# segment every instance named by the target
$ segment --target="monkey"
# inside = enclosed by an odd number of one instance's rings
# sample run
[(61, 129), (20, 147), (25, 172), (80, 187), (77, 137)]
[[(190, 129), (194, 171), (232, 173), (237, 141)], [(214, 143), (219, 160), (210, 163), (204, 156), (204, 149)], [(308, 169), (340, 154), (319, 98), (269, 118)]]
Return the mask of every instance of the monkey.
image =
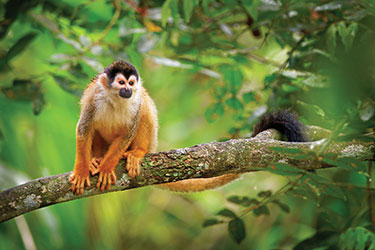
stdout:
[[(144, 87), (137, 70), (132, 64), (121, 60), (114, 62), (103, 70), (104, 71), (93, 78), (86, 88), (81, 99), (81, 112), (76, 131), (76, 156), (74, 168), (69, 180), (72, 185), (72, 191), (78, 194), (82, 194), (85, 186), (90, 187), (90, 175), (99, 175), (96, 187), (100, 190), (109, 189), (116, 181), (115, 168), (121, 158), (126, 158), (126, 168), (129, 177), (133, 178), (140, 174), (140, 163), (145, 154), (155, 152), (157, 145), (157, 139), (158, 123), (156, 106)], [(302, 124), (298, 120), (294, 113), (287, 110), (266, 114), (255, 127), (253, 136), (262, 131), (271, 128), (275, 128), (286, 136), (289, 141), (305, 141)], [(241, 174), (231, 173), (216, 177), (191, 179), (157, 185), (157, 187), (164, 188), (174, 191), (187, 192), (201, 191), (218, 187), (237, 179)]]
[(96, 187), (102, 191), (116, 182), (115, 168), (121, 158), (127, 158), (126, 168), (130, 177), (134, 177), (140, 174), (140, 162), (146, 153), (155, 152), (157, 145), (157, 134), (158, 126), (156, 106), (142, 85), (142, 81), (136, 68), (130, 63), (119, 60), (106, 67), (103, 72), (94, 77), (86, 88), (81, 99), (81, 112), (76, 131), (76, 155), (74, 168), (69, 180), (72, 185), (72, 191), (78, 194), (82, 194), (85, 186), (90, 186), (90, 175), (99, 175)]

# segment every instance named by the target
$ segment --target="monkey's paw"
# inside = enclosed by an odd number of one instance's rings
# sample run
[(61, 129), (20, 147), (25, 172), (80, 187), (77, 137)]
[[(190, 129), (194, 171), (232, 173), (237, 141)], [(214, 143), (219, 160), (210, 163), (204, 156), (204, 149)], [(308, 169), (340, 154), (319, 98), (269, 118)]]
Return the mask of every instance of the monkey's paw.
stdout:
[(76, 173), (72, 173), (70, 177), (69, 176), (69, 181), (72, 185), (72, 192), (78, 194), (82, 194), (84, 189), (85, 184), (86, 182), (87, 187), (90, 187), (90, 182), (89, 175), (79, 175)]
[(136, 176), (140, 175), (140, 163), (142, 159), (142, 158), (134, 156), (131, 152), (131, 151), (124, 153), (124, 157), (127, 158), (126, 170), (128, 171), (128, 176), (132, 178), (133, 178)]
[(103, 159), (104, 158), (97, 158), (93, 157), (91, 160), (89, 168), (89, 170), (92, 176), (93, 175), (94, 175), (98, 173), (99, 171), (99, 166)]
[(115, 170), (109, 171), (104, 170), (100, 171), (98, 167), (98, 170), (99, 176), (98, 181), (96, 187), (102, 191), (105, 189), (107, 190), (110, 188), (111, 184), (115, 184), (117, 179), (115, 174), (114, 171)]

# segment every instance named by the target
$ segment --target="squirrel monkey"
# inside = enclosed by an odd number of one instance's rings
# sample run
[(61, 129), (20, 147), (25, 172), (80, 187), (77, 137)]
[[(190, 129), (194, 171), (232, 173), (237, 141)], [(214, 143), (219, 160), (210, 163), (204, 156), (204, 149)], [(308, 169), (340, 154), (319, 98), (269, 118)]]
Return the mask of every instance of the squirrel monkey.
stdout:
[[(98, 181), (96, 187), (102, 191), (116, 182), (115, 168), (121, 158), (127, 158), (126, 168), (131, 179), (140, 174), (140, 162), (146, 153), (155, 152), (157, 145), (157, 131), (158, 127), (157, 116), (157, 111), (154, 103), (142, 85), (142, 81), (135, 67), (129, 63), (122, 61), (115, 61), (89, 83), (81, 99), (81, 113), (76, 132), (76, 156), (74, 170), (69, 180), (72, 184), (72, 191), (82, 195), (85, 185), (90, 186), (90, 171), (92, 175), (99, 174)], [(264, 116), (256, 127), (253, 135), (270, 128), (274, 128), (285, 134), (289, 141), (303, 141), (302, 126), (291, 111), (280, 111)], [(233, 173), (211, 178), (190, 179), (158, 185), (156, 186), (176, 191), (202, 191), (223, 185), (238, 178), (240, 174)]]
[(93, 78), (85, 90), (81, 99), (81, 112), (76, 131), (76, 156), (74, 170), (69, 180), (72, 184), (72, 191), (78, 194), (82, 194), (85, 185), (90, 186), (90, 171), (92, 175), (99, 174), (97, 186), (102, 192), (116, 182), (116, 177), (114, 173), (115, 168), (121, 158), (127, 158), (126, 168), (130, 177), (134, 177), (140, 174), (140, 162), (146, 153), (155, 152), (157, 145), (157, 131), (158, 127), (157, 116), (157, 111), (154, 103), (142, 85), (142, 81), (135, 67), (129, 63), (122, 61), (115, 61), (100, 74)]

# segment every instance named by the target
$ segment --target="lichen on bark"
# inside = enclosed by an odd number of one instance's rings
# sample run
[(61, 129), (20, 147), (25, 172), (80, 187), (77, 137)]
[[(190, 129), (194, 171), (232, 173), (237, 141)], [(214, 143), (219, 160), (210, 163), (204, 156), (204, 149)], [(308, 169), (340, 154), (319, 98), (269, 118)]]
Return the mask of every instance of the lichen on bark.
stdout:
[[(66, 173), (37, 179), (4, 191), (0, 193), (0, 223), (30, 211), (43, 207), (80, 198), (111, 192), (176, 181), (193, 178), (207, 178), (229, 173), (241, 173), (261, 170), (276, 162), (283, 162), (300, 169), (309, 170), (330, 167), (317, 158), (297, 160), (288, 154), (282, 154), (270, 149), (271, 147), (294, 148), (307, 152), (311, 151), (318, 152), (324, 143), (323, 138), (330, 135), (329, 131), (313, 127), (306, 131), (309, 137), (319, 141), (315, 141), (303, 143), (293, 143), (276, 140), (281, 138), (278, 132), (272, 129), (262, 132), (253, 138), (232, 140), (224, 142), (213, 142), (180, 149), (146, 155), (142, 162), (142, 174), (133, 179), (128, 176), (125, 170), (125, 160), (121, 160), (115, 171), (118, 181), (108, 190), (101, 192), (96, 189), (97, 175), (90, 178), (91, 187), (85, 189), (83, 195), (76, 195), (72, 193), (69, 181), (70, 172)], [(354, 157), (359, 160), (368, 160), (373, 159), (375, 149), (374, 142), (336, 142), (329, 145), (326, 151), (342, 157), (349, 156)]]

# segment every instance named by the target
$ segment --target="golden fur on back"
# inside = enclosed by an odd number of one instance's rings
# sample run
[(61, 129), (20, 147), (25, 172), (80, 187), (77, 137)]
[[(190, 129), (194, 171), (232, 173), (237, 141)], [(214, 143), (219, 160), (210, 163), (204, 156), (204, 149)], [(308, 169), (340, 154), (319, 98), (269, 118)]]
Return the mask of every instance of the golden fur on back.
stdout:
[[(157, 139), (158, 123), (156, 106), (142, 85), (142, 81), (133, 65), (123, 61), (116, 61), (105, 69), (103, 73), (93, 78), (85, 90), (81, 100), (81, 113), (76, 132), (77, 143), (76, 158), (74, 169), (70, 179), (72, 190), (78, 194), (83, 193), (84, 185), (90, 186), (89, 176), (99, 174), (97, 186), (100, 190), (107, 189), (116, 182), (114, 170), (121, 158), (127, 158), (126, 168), (130, 177), (134, 177), (140, 174), (140, 163), (145, 154), (155, 152), (157, 147)], [(193, 179), (158, 185), (160, 187), (176, 191), (201, 191), (223, 185), (237, 178), (239, 174), (227, 174), (222, 176), (204, 179)]]

